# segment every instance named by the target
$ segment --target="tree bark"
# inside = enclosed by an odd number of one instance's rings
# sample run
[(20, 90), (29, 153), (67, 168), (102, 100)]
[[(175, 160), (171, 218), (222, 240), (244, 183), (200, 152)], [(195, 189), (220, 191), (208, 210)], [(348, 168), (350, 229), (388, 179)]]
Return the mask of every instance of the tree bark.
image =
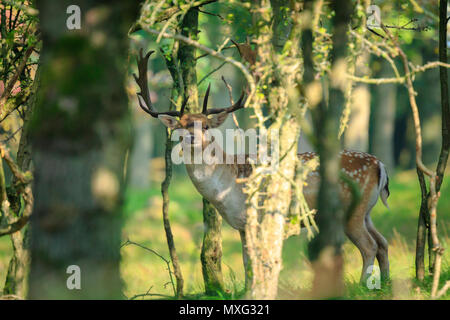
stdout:
[(28, 228), (24, 227), (25, 228), (14, 233), (10, 235), (12, 246), (13, 251), (13, 255), (10, 260), (9, 263), (7, 274), (3, 291), (3, 295), (14, 295), (23, 298), (25, 293), (25, 280), (26, 272), (29, 260), (29, 254), (27, 245), (26, 241), (28, 237)]
[[(34, 187), (36, 198), (34, 212), (31, 219), (31, 235), (30, 242), (31, 260), (28, 297), (32, 299), (114, 299), (123, 298), (119, 267), (122, 217), (121, 210), (125, 183), (124, 168), (126, 154), (131, 146), (131, 126), (124, 87), (127, 52), (127, 32), (138, 13), (138, 1), (111, 1), (104, 3), (89, 0), (71, 1), (58, 1), (42, 0), (37, 2), (40, 17), (43, 46), (41, 54), (42, 71), (35, 112), (30, 122), (30, 133), (35, 169)], [(68, 30), (66, 26), (66, 8), (74, 3), (82, 9), (82, 24), (80, 30)], [(78, 266), (80, 271), (71, 271), (70, 266)], [(80, 288), (76, 279), (80, 279)]]
[[(20, 297), (24, 297), (25, 291), (25, 277), (29, 261), (29, 234), (26, 225), (24, 229), (10, 235), (11, 239), (13, 251), (13, 255), (9, 263), (8, 271), (3, 292), (4, 295), (11, 294), (16, 295)], [(40, 79), (40, 65), (38, 65), (35, 76), (32, 92), (33, 95), (28, 106), (25, 111), (23, 121), (22, 132), (19, 143), (16, 159), (17, 164), (20, 170), (24, 172), (30, 170), (32, 166), (31, 159), (31, 151), (29, 131), (29, 123), (35, 106), (37, 91), (39, 87)]]
[(202, 270), (204, 281), (206, 294), (211, 295), (215, 295), (219, 292), (223, 291), (224, 287), (221, 264), (222, 250), (221, 231), (222, 219), (212, 204), (203, 197), (203, 216), (205, 228), (213, 227), (213, 233), (205, 229), (204, 234), (201, 255)]
[[(257, 33), (256, 62), (251, 66), (255, 76), (262, 79), (257, 90), (261, 93), (254, 97), (252, 104), (257, 118), (260, 137), (266, 133), (272, 162), (268, 164), (260, 163), (246, 182), (245, 191), (248, 194), (244, 248), (249, 256), (249, 263), (245, 272), (249, 277), (249, 297), (253, 299), (273, 299), (277, 297), (279, 273), (282, 267), (282, 252), (286, 221), (293, 201), (295, 172), (297, 161), (297, 147), (300, 126), (298, 122), (301, 106), (295, 87), (301, 71), (298, 62), (299, 56), (300, 4), (283, 0), (261, 0), (253, 8), (253, 19)], [(262, 107), (266, 103), (269, 116), (267, 123), (262, 115)], [(285, 68), (286, 64), (293, 68)], [(263, 147), (261, 142), (259, 148)]]

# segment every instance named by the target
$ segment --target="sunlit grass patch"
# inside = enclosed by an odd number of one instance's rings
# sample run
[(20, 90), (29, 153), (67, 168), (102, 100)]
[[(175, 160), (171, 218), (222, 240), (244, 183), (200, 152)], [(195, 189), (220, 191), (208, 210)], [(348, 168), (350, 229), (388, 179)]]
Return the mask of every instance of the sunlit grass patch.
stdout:
[[(391, 195), (389, 199), (390, 210), (378, 203), (372, 213), (372, 218), (377, 228), (388, 240), (391, 266), (391, 282), (384, 284), (381, 290), (370, 290), (359, 284), (362, 265), (360, 253), (354, 245), (347, 241), (344, 246), (346, 298), (351, 299), (423, 299), (429, 297), (429, 278), (419, 289), (414, 279), (414, 265), (415, 243), (420, 193), (414, 170), (400, 173), (390, 179)], [(170, 190), (171, 200), (170, 214), (177, 248), (185, 281), (187, 298), (213, 298), (203, 296), (203, 282), (199, 257), (203, 232), (201, 199), (187, 177), (180, 177), (172, 182)], [(280, 274), (280, 298), (291, 299), (299, 299), (306, 298), (312, 282), (313, 276), (307, 256), (307, 241), (304, 235), (289, 238), (285, 243), (283, 251), (283, 268)], [(153, 196), (150, 208), (140, 207), (141, 211), (134, 214), (126, 223), (125, 232), (132, 233), (134, 237), (143, 241), (164, 253), (168, 253), (161, 218), (161, 202), (155, 199), (159, 196), (159, 186), (155, 186), (154, 190), (147, 193)], [(224, 223), (223, 230), (223, 269), (226, 291), (221, 297), (227, 299), (238, 296), (244, 285), (244, 279), (239, 234)], [(157, 269), (150, 280), (148, 272), (134, 275), (132, 270), (135, 264), (149, 263), (148, 259), (138, 258), (146, 252), (135, 252), (133, 259), (125, 257), (122, 263), (123, 274), (128, 293), (144, 292), (149, 281), (154, 283), (153, 291), (171, 295), (169, 288), (163, 286), (169, 276), (162, 269), (162, 263), (153, 261), (149, 268)], [(448, 246), (447, 230), (450, 225), (450, 199), (448, 182), (443, 187), (438, 209), (439, 219), (439, 229), (444, 245)], [(152, 210), (151, 221), (143, 222), (144, 210)], [(441, 275), (442, 282), (449, 277), (448, 267)], [(141, 204), (146, 203), (140, 199)], [(447, 251), (445, 259), (449, 256)], [(138, 250), (130, 248), (126, 250)]]

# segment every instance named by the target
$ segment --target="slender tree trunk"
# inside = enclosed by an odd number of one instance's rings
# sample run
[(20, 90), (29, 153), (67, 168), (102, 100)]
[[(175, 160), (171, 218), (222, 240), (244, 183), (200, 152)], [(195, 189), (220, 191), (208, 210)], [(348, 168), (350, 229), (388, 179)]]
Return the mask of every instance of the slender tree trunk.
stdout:
[(161, 185), (161, 189), (163, 200), (163, 222), (167, 241), (171, 259), (174, 270), (174, 274), (176, 279), (176, 294), (177, 298), (181, 298), (183, 295), (184, 282), (178, 257), (170, 224), (169, 213), (169, 203), (170, 199), (168, 191), (172, 175), (172, 163), (171, 159), (172, 147), (172, 142), (170, 138), (170, 132), (166, 128), (166, 137), (165, 160), (165, 178)]
[[(206, 294), (213, 294), (223, 290), (223, 278), (221, 264), (222, 250), (221, 227), (221, 218), (216, 210), (208, 200), (203, 199), (203, 210), (204, 232), (201, 255), (202, 269)], [(184, 85), (184, 93), (189, 98), (187, 106), (192, 114), (201, 112), (198, 100), (198, 92), (196, 68), (196, 49), (192, 46), (180, 42), (179, 54), (178, 54)], [(181, 24), (181, 34), (192, 39), (198, 39), (198, 8), (188, 10)]]
[[(418, 226), (416, 248), (416, 279), (423, 281), (425, 274), (425, 261), (424, 263), (426, 241), (428, 245), (429, 265), (429, 272), (432, 274), (435, 266), (436, 255), (433, 249), (433, 243), (429, 226), (429, 214), (428, 205), (430, 194), (425, 183), (424, 174), (418, 169), (419, 182), (421, 187), (422, 199), (421, 207), (418, 220)], [(436, 192), (439, 192), (442, 185), (445, 171), (449, 156), (450, 148), (450, 108), (448, 86), (448, 75), (446, 67), (440, 67), (441, 110), (442, 116), (442, 142), (440, 154), (436, 171)], [(439, 33), (439, 61), (447, 64), (447, 4), (448, 0), (441, 0), (439, 5), (440, 7)]]
[[(170, 201), (169, 188), (173, 172), (172, 167), (172, 161), (171, 156), (173, 144), (171, 140), (171, 131), (166, 128), (165, 159), (165, 178), (161, 185), (161, 189), (163, 200), (163, 206), (162, 210), (164, 227), (168, 246), (176, 280), (176, 290), (175, 294), (177, 298), (181, 299), (183, 295), (184, 283), (181, 268), (169, 219), (169, 205)], [(180, 79), (178, 63), (178, 52), (179, 48), (178, 43), (174, 42), (172, 49), (165, 58), (166, 65), (173, 79), (173, 84), (171, 96), (171, 101), (180, 100), (183, 96), (184, 89), (182, 86), (182, 79)], [(173, 105), (171, 102), (169, 110), (173, 110)]]
[[(342, 296), (343, 292), (343, 260), (341, 248), (344, 238), (344, 214), (339, 197), (339, 176), (340, 172), (339, 151), (339, 144), (337, 139), (341, 109), (344, 103), (344, 95), (337, 81), (329, 80), (329, 98), (328, 105), (323, 98), (313, 113), (318, 139), (318, 150), (320, 158), (320, 171), (321, 180), (318, 197), (318, 211), (316, 217), (319, 233), (309, 244), (309, 254), (314, 272), (312, 295), (317, 298), (328, 298)], [(342, 67), (345, 63), (347, 47), (347, 33), (352, 7), (352, 2), (347, 0), (331, 3), (336, 15), (333, 18), (333, 48), (331, 52), (331, 79), (339, 79), (342, 75)], [(311, 54), (312, 50), (311, 33), (307, 31), (303, 39), (305, 62), (305, 71), (306, 83), (312, 82), (312, 63)], [(325, 79), (322, 83), (324, 91), (328, 90)]]
[[(127, 106), (127, 97), (124, 89), (128, 40), (127, 33), (138, 12), (138, 1), (110, 1), (106, 3), (91, 0), (63, 1), (40, 0), (36, 2), (39, 10), (43, 43), (41, 55), (42, 73), (36, 108), (30, 123), (30, 132), (35, 170), (34, 190), (36, 199), (34, 211), (31, 220), (31, 235), (30, 242), (31, 260), (28, 297), (32, 299), (113, 299), (122, 298), (122, 283), (119, 270), (123, 195), (125, 183), (125, 159), (131, 145), (131, 124)], [(68, 5), (79, 5), (83, 17), (80, 30), (68, 30), (66, 23)]]
[[(443, 181), (444, 175), (450, 152), (450, 105), (449, 98), (448, 75), (447, 68), (440, 66), (441, 107), (442, 117), (442, 146), (436, 171), (437, 175), (436, 190), (439, 191)], [(447, 27), (448, 21), (446, 17), (447, 13), (447, 0), (440, 0), (440, 13), (439, 36), (439, 60), (444, 63), (447, 63)]]
[(206, 294), (213, 295), (217, 294), (217, 292), (221, 292), (224, 288), (221, 264), (222, 249), (221, 232), (222, 219), (220, 215), (218, 215), (216, 210), (213, 205), (203, 198), (203, 216), (205, 228), (211, 227), (215, 230), (212, 233), (205, 229), (204, 234), (201, 255), (202, 269), (205, 286), (205, 290)]
[[(449, 156), (450, 150), (450, 107), (447, 69), (440, 65), (440, 78), (441, 100), (442, 124), (442, 139), (441, 150), (438, 163), (436, 170), (436, 193), (439, 193), (442, 185)], [(430, 266), (430, 272), (433, 272), (433, 281), (431, 293), (432, 298), (436, 297), (439, 284), (439, 279), (441, 270), (441, 262), (444, 249), (439, 245), (439, 241), (437, 237), (436, 223), (433, 235), (433, 212), (430, 215), (430, 224), (428, 242)], [(444, 63), (447, 63), (447, 29), (448, 19), (447, 15), (448, 9), (448, 0), (440, 0), (439, 5), (439, 60)], [(428, 195), (432, 200), (432, 194)]]
[(418, 177), (421, 190), (421, 204), (418, 221), (418, 227), (416, 243), (416, 253), (415, 260), (416, 274), (416, 278), (420, 281), (424, 281), (425, 271), (425, 264), (424, 260), (425, 256), (425, 250), (427, 238), (428, 225), (427, 221), (429, 216), (427, 201), (428, 193), (424, 176), (422, 172), (418, 168), (417, 171)]

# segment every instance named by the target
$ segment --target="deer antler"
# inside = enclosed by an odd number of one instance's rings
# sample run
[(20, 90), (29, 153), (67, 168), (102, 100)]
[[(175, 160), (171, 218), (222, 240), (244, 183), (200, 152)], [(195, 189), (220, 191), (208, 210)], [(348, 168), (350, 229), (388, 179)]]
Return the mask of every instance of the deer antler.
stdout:
[(204, 102), (203, 106), (203, 110), (202, 113), (206, 115), (215, 114), (223, 112), (231, 113), (244, 107), (245, 103), (245, 94), (243, 91), (238, 101), (234, 104), (229, 107), (225, 108), (219, 108), (207, 109), (207, 103), (209, 92), (209, 85), (206, 93)]
[(205, 114), (206, 114), (207, 110), (208, 99), (210, 91), (210, 88), (211, 84), (209, 84), (204, 98), (202, 113)]
[[(149, 57), (155, 52), (150, 50), (144, 57), (143, 54), (143, 50), (141, 49), (137, 58), (138, 74), (140, 75), (133, 74), (135, 80), (140, 89), (137, 95), (140, 107), (147, 113), (156, 118), (160, 115), (164, 114), (165, 115), (176, 116), (181, 118), (184, 112), (189, 97), (184, 98), (180, 111), (175, 110), (171, 111), (158, 112), (154, 110), (149, 93), (147, 75), (147, 69)], [(244, 107), (245, 101), (244, 96), (246, 95), (242, 92), (241, 96), (237, 102), (229, 107), (223, 108), (207, 109), (207, 105), (210, 91), (210, 85), (209, 85), (204, 98), (202, 113), (206, 115), (215, 114), (223, 112), (231, 113)]]
[(181, 107), (181, 111), (172, 111), (158, 112), (154, 110), (150, 97), (148, 86), (147, 73), (147, 69), (149, 57), (155, 52), (153, 50), (148, 52), (144, 57), (142, 47), (137, 58), (137, 63), (139, 76), (136, 76), (136, 74), (132, 74), (135, 80), (140, 89), (140, 91), (137, 95), (140, 107), (147, 113), (156, 118), (160, 115), (164, 114), (165, 115), (175, 116), (182, 117), (183, 113), (188, 100), (188, 98), (185, 98)]

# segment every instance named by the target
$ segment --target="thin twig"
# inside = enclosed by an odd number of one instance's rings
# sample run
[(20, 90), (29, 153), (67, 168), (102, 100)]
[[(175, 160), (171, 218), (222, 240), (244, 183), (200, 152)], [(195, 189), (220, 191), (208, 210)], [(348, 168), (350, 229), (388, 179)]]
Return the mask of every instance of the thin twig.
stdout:
[(128, 238), (127, 241), (123, 244), (122, 244), (120, 248), (121, 248), (128, 245), (133, 245), (137, 246), (154, 254), (164, 261), (166, 263), (168, 270), (174, 294), (174, 296), (176, 296), (176, 292), (175, 285), (173, 280), (172, 273), (170, 265), (170, 261), (160, 254), (154, 250), (135, 242), (131, 241)]
[(4, 143), (8, 142), (15, 137), (15, 136), (18, 132), (22, 130), (23, 127), (22, 126), (18, 128), (18, 129), (5, 139), (1, 141), (0, 142), (0, 143)]
[[(227, 89), (229, 94), (230, 104), (233, 105), (234, 105), (234, 100), (232, 94), (232, 89), (231, 85), (228, 84), (223, 75), (221, 78), (225, 85)], [(232, 117), (235, 124), (238, 128), (240, 127), (236, 116), (235, 113), (232, 113)]]
[(199, 85), (210, 76), (219, 70), (224, 66), (225, 66), (227, 62), (226, 61), (224, 62), (218, 66), (218, 67), (211, 71), (207, 74), (198, 82), (197, 86), (201, 86)]

